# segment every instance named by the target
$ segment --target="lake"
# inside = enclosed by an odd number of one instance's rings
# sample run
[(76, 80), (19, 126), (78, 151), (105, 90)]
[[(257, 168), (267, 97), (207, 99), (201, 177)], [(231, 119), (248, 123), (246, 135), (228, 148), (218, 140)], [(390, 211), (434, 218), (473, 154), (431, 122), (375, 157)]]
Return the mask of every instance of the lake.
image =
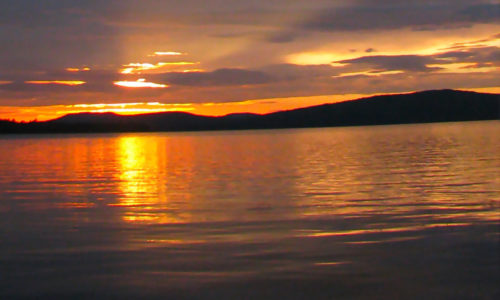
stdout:
[(164, 133), (26, 135), (0, 135), (0, 299), (51, 299), (63, 297), (71, 299), (349, 299), (426, 298), (449, 299), (498, 299), (500, 292), (497, 282), (499, 277), (500, 163), (500, 123), (496, 121), (355, 127), (273, 130)]

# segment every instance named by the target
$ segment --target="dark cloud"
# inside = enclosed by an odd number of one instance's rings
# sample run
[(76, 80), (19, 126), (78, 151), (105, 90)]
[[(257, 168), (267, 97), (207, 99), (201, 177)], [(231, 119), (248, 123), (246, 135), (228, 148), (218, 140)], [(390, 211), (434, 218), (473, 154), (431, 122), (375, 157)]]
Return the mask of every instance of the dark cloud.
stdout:
[(362, 56), (357, 58), (339, 61), (336, 63), (348, 64), (348, 67), (357, 66), (357, 70), (375, 70), (380, 72), (398, 70), (412, 72), (431, 72), (440, 70), (440, 68), (428, 66), (434, 64), (439, 64), (443, 65), (455, 63), (466, 63), (475, 64), (476, 67), (485, 66), (494, 66), (500, 64), (500, 47), (470, 47), (465, 49), (457, 51), (450, 51), (432, 55), (388, 55)]
[(459, 12), (459, 18), (470, 22), (485, 23), (489, 23), (491, 22), (498, 23), (500, 19), (500, 3), (492, 4), (494, 3), (485, 3), (483, 4), (475, 5), (467, 7), (463, 9)]
[(442, 73), (407, 72), (398, 74), (382, 74), (378, 76), (355, 76), (314, 78), (310, 80), (302, 80), (278, 81), (271, 85), (260, 86), (256, 85), (243, 89), (237, 86), (229, 86), (221, 92), (217, 92), (213, 89), (202, 87), (196, 89), (192, 87), (186, 88), (186, 98), (193, 99), (199, 102), (216, 100), (222, 102), (281, 97), (293, 97), (338, 94), (367, 93), (385, 93), (404, 92), (416, 90), (451, 88), (471, 88), (496, 86), (498, 81), (498, 73), (450, 74)]
[(79, 86), (72, 86), (57, 84), (34, 84), (16, 81), (9, 84), (0, 85), (0, 90), (9, 91), (35, 92), (46, 92), (50, 91), (55, 92), (77, 92), (83, 90), (83, 85)]
[(468, 59), (474, 56), (473, 55), (470, 51), (449, 51), (451, 52), (447, 52), (435, 55), (433, 56), (439, 59), (448, 59), (450, 58), (455, 60), (459, 60)]
[(500, 9), (500, 4), (485, 3), (473, 5), (468, 4), (468, 1), (458, 0), (455, 1), (367, 1), (351, 6), (340, 8), (336, 8), (319, 12), (311, 17), (306, 21), (299, 24), (298, 28), (302, 29), (324, 31), (344, 31), (363, 30), (386, 29), (396, 29), (404, 27), (409, 27), (418, 30), (427, 30), (441, 27), (458, 26), (468, 26), (475, 23), (498, 23), (500, 19), (498, 16)]
[(17, 0), (15, 1), (0, 1), (0, 39), (2, 43), (0, 50), (0, 69), (10, 70), (15, 69), (27, 71), (39, 71), (56, 66), (67, 66), (73, 64), (99, 64), (110, 63), (110, 59), (117, 56), (119, 46), (116, 41), (118, 34), (117, 30), (102, 21), (99, 16), (100, 11), (112, 11), (113, 7), (108, 2), (90, 1), (67, 1), (43, 0), (37, 1)]
[(422, 72), (427, 72), (435, 69), (427, 67), (427, 64), (435, 63), (435, 60), (431, 57), (422, 56), (416, 55), (398, 55), (390, 56), (380, 55), (378, 56), (365, 56), (353, 59), (338, 61), (336, 63), (365, 65), (369, 67), (374, 68), (385, 71), (396, 70), (400, 70)]
[(328, 32), (389, 30), (403, 28), (410, 28), (417, 31), (428, 30), (436, 30), (446, 28), (469, 27), (475, 24), (500, 23), (500, 4), (485, 0), (437, 0), (433, 1), (421, 0), (408, 0), (404, 1), (396, 0), (359, 0), (344, 3), (339, 6), (340, 1), (333, 1), (330, 8), (324, 7), (307, 11), (292, 25), (267, 34), (267, 41), (273, 43), (287, 43), (292, 42), (301, 37), (307, 36), (311, 32)]
[(500, 48), (492, 46), (490, 47), (473, 47), (463, 48), (462, 50), (446, 52), (431, 56), (434, 58), (446, 62), (475, 63), (487, 64), (500, 65)]
[(288, 43), (294, 41), (300, 35), (299, 33), (290, 31), (291, 32), (279, 32), (272, 34), (268, 35), (266, 38), (267, 41), (273, 43)]
[(211, 36), (216, 38), (227, 39), (243, 38), (255, 36), (257, 35), (257, 32), (226, 32), (222, 33), (212, 34)]
[(284, 64), (274, 64), (259, 69), (269, 74), (274, 78), (280, 81), (286, 81), (303, 79), (308, 80), (312, 80), (321, 77), (328, 77), (333, 76), (339, 74), (339, 69), (326, 64), (322, 65), (306, 65)]
[(264, 72), (251, 70), (239, 69), (219, 69), (211, 72), (191, 72), (185, 73), (177, 72), (164, 74), (160, 77), (164, 77), (169, 84), (193, 86), (223, 86), (244, 85), (263, 84), (272, 82), (273, 78)]
[[(65, 70), (60, 69), (56, 70), (52, 70), (41, 72), (23, 72), (19, 73), (13, 72), (5, 72), (0, 76), (0, 80), (13, 81), (15, 84), (7, 88), (21, 89), (27, 86), (22, 82), (29, 81), (83, 81), (87, 83), (86, 85), (79, 86), (79, 88), (93, 86), (97, 88), (107, 85), (112, 84), (113, 81), (125, 79), (123, 75), (117, 73), (113, 70), (95, 70), (76, 72), (69, 72)], [(57, 85), (43, 85), (42, 89), (47, 89), (62, 87)], [(0, 84), (0, 89), (3, 87)], [(62, 88), (66, 88), (63, 85)], [(74, 88), (75, 86), (69, 88)]]

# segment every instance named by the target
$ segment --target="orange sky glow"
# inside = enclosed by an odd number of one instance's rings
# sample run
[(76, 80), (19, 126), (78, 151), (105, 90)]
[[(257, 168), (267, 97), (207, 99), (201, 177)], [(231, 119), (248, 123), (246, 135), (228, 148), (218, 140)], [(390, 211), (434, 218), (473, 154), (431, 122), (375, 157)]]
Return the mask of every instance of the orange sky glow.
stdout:
[[(344, 95), (329, 95), (306, 97), (274, 98), (270, 99), (251, 100), (236, 102), (215, 103), (211, 102), (201, 103), (170, 103), (148, 102), (126, 103), (113, 103), (62, 105), (31, 107), (0, 107), (0, 119), (5, 119), (28, 122), (33, 120), (44, 121), (58, 118), (68, 114), (81, 113), (85, 112), (100, 113), (112, 112), (121, 115), (131, 115), (164, 112), (186, 112), (200, 115), (213, 116), (222, 116), (233, 113), (249, 113), (264, 114), (284, 110), (289, 110), (309, 106), (333, 103), (373, 96), (375, 94), (348, 94)], [(493, 93), (500, 93), (500, 87), (494, 88), (475, 89), (476, 92)]]
[[(54, 119), (72, 113), (90, 112), (97, 113), (111, 112), (123, 115), (131, 115), (149, 113), (177, 111), (210, 116), (221, 116), (233, 113), (240, 113), (247, 112), (261, 114), (283, 110), (304, 107), (304, 100), (307, 100), (309, 104), (317, 105), (331, 102), (332, 96), (315, 96), (313, 100), (312, 97), (305, 97), (266, 99), (224, 103), (173, 103), (168, 104), (156, 102), (133, 103), (89, 104), (61, 105), (34, 107), (0, 107), (0, 119), (14, 119), (18, 121), (30, 121), (35, 120), (42, 121)], [(361, 97), (364, 95), (343, 95), (336, 98), (338, 102)]]

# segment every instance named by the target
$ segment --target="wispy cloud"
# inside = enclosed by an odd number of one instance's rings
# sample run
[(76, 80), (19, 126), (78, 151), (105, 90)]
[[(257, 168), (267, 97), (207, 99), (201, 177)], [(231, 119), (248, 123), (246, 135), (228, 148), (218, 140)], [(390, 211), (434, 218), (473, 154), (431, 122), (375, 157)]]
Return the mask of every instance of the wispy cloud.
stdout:
[(60, 85), (75, 86), (82, 85), (86, 83), (85, 81), (77, 81), (57, 80), (39, 80), (37, 81), (25, 81), (26, 84), (31, 84), (46, 85), (51, 84)]

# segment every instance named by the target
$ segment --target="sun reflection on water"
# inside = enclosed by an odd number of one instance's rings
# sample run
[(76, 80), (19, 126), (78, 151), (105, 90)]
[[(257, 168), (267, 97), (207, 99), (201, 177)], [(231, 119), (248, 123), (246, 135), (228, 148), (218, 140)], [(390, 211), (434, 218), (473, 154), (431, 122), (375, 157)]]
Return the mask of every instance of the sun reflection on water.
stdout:
[(169, 138), (159, 139), (146, 136), (121, 136), (117, 142), (118, 181), (120, 198), (118, 203), (111, 205), (124, 208), (122, 219), (127, 223), (164, 224), (187, 222), (189, 218), (189, 194), (187, 190), (183, 197), (183, 201), (175, 201), (169, 187), (170, 171)]

